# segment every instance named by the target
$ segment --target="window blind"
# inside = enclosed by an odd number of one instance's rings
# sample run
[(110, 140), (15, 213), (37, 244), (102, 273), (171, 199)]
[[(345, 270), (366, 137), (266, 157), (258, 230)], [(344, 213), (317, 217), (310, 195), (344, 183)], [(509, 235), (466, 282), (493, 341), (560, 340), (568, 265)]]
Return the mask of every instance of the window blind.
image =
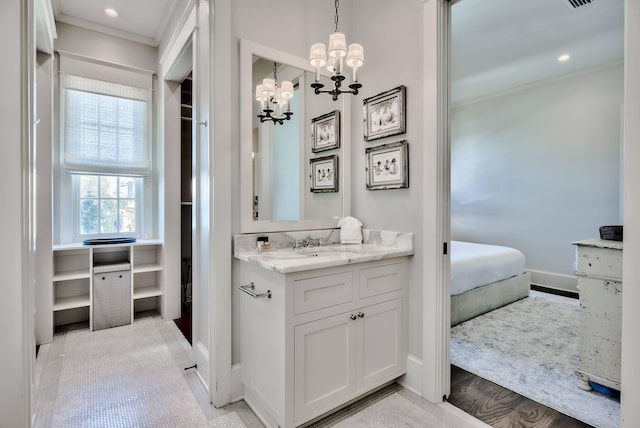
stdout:
[(151, 90), (132, 86), (108, 82), (62, 73), (61, 77), (63, 126), (62, 157), (63, 166), (66, 171), (73, 174), (100, 174), (138, 176), (148, 175), (150, 170), (150, 128)]

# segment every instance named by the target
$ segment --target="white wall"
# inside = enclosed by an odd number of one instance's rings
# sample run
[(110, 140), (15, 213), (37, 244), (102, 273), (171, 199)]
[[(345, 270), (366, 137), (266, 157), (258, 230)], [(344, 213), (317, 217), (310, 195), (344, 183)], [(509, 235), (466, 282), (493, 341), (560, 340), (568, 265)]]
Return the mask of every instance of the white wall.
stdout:
[(625, 161), (624, 182), (624, 221), (625, 233), (623, 259), (624, 296), (622, 311), (622, 379), (621, 404), (622, 428), (640, 427), (640, 357), (640, 336), (637, 332), (640, 321), (640, 311), (636, 310), (640, 299), (640, 265), (638, 261), (640, 257), (640, 167), (640, 120), (640, 40), (640, 0), (625, 0), (625, 74), (624, 157)]
[(23, 171), (27, 171), (27, 165), (23, 164), (23, 133), (28, 132), (24, 128), (23, 115), (25, 114), (26, 100), (22, 98), (23, 85), (27, 85), (26, 71), (23, 66), (23, 55), (27, 55), (27, 46), (23, 45), (27, 30), (23, 25), (21, 9), (27, 2), (2, 2), (0, 8), (0, 50), (3, 55), (2, 80), (0, 78), (0, 129), (2, 129), (2, 155), (0, 159), (0, 193), (3, 199), (3, 207), (0, 211), (0, 232), (3, 237), (3, 244), (0, 248), (0, 269), (3, 273), (2, 280), (2, 297), (0, 301), (0, 341), (2, 348), (0, 355), (0, 427), (23, 427), (30, 423), (27, 419), (29, 402), (28, 370), (31, 365), (24, 344), (29, 343), (30, 337), (25, 337), (23, 328), (25, 320), (30, 314), (23, 314), (23, 288), (28, 286), (27, 278), (23, 276), (22, 266), (26, 263), (26, 249), (22, 237), (24, 216), (22, 195)]
[(97, 32), (92, 31), (64, 23), (56, 22), (58, 38), (55, 42), (55, 50), (62, 50), (115, 63), (141, 68), (147, 70), (156, 70), (158, 62), (157, 48)]
[[(422, 207), (423, 174), (424, 170), (421, 160), (424, 153), (423, 127), (422, 20), (422, 2), (418, 0), (406, 0), (401, 2), (358, 0), (354, 4), (352, 19), (353, 31), (347, 34), (348, 41), (360, 42), (364, 46), (365, 64), (359, 72), (359, 78), (363, 86), (360, 94), (352, 100), (352, 154), (351, 178), (352, 186), (352, 215), (361, 220), (366, 228), (405, 231), (415, 233), (415, 254), (410, 261), (409, 314), (409, 353), (418, 358), (422, 358), (422, 323), (423, 269), (421, 261), (424, 243), (421, 239), (423, 214)], [(407, 139), (409, 146), (409, 188), (403, 189), (369, 191), (366, 187), (365, 164), (365, 147)], [(365, 143), (363, 138), (364, 132), (362, 117), (362, 100), (400, 85), (406, 85), (406, 133)]]
[(575, 270), (575, 249), (571, 242), (598, 236), (598, 226), (620, 223), (620, 174), (621, 106), (623, 95), (623, 69), (620, 63), (607, 68), (535, 86), (454, 108), (452, 112), (452, 164), (451, 168), (452, 239), (511, 246), (520, 249), (526, 256), (528, 269), (572, 276)]
[[(351, 123), (343, 123), (350, 131), (352, 164), (345, 166), (345, 173), (350, 175), (352, 186), (352, 215), (360, 219), (366, 228), (382, 228), (416, 233), (416, 253), (410, 265), (410, 336), (409, 353), (420, 358), (422, 354), (422, 265), (420, 261), (422, 246), (420, 238), (422, 219), (421, 200), (423, 174), (419, 162), (423, 154), (422, 129), (422, 2), (418, 0), (398, 2), (359, 0), (341, 3), (339, 29), (345, 33), (349, 43), (356, 42), (363, 44), (365, 51), (365, 64), (358, 75), (364, 86), (357, 96), (351, 95)], [(311, 43), (319, 41), (326, 42), (333, 29), (334, 9), (332, 4), (310, 0), (291, 0), (275, 2), (260, 0), (233, 2), (232, 36), (237, 40), (245, 38), (306, 59)], [(362, 100), (402, 84), (407, 86), (407, 133), (365, 144), (362, 120)], [(365, 147), (405, 139), (409, 141), (410, 176), (408, 189), (367, 191), (365, 183)], [(276, 15), (287, 8), (288, 24), (284, 26), (271, 25), (265, 32), (265, 23), (276, 22)], [(239, 218), (239, 172), (234, 181), (234, 219)], [(238, 362), (237, 355), (237, 318), (234, 324), (234, 362)], [(233, 68), (237, 62), (237, 46), (233, 47), (232, 76), (238, 76), (238, 70)], [(402, 31), (379, 31), (391, 24), (402, 26)], [(240, 93), (236, 77), (232, 84), (233, 93)], [(234, 154), (234, 164), (239, 165), (239, 148)], [(233, 129), (239, 133), (239, 123), (236, 117)], [(235, 234), (240, 232), (237, 219), (233, 229)], [(239, 105), (232, 105), (232, 111), (239, 111)]]
[(37, 268), (36, 277), (37, 291), (36, 296), (36, 343), (41, 344), (52, 342), (53, 337), (53, 317), (50, 304), (53, 300), (53, 290), (51, 286), (53, 267), (53, 261), (51, 253), (52, 243), (51, 225), (52, 221), (52, 142), (55, 128), (53, 111), (54, 95), (53, 87), (57, 69), (53, 55), (38, 52), (36, 68), (36, 103), (38, 123), (36, 133), (38, 151), (36, 159), (37, 189), (36, 209), (37, 215), (37, 243), (36, 264)]

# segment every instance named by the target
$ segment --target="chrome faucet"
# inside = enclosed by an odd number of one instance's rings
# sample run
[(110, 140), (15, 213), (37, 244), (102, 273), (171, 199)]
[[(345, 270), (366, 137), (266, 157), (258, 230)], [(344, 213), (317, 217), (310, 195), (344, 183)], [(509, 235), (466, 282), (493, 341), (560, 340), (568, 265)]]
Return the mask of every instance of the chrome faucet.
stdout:
[(325, 243), (325, 239), (321, 238), (313, 238), (309, 235), (307, 235), (306, 238), (298, 240), (299, 239), (295, 239), (293, 248), (295, 249), (306, 248), (310, 248), (318, 246), (323, 246)]

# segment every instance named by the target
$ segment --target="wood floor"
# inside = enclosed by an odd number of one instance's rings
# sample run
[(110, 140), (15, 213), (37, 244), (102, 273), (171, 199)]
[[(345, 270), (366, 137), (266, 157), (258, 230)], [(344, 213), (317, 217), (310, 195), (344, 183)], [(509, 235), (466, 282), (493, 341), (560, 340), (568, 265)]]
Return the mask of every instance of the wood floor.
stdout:
[(554, 410), (464, 370), (452, 365), (451, 370), (451, 394), (448, 401), (452, 404), (493, 427), (529, 427), (544, 428), (548, 427), (559, 428), (588, 427), (591, 426)]

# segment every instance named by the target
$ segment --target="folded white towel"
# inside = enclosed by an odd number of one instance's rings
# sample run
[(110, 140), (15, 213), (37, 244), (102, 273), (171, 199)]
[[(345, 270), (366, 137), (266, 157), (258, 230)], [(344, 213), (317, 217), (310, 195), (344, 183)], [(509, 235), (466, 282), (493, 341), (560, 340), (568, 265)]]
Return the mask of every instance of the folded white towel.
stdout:
[(342, 226), (340, 233), (340, 240), (342, 244), (358, 244), (362, 243), (362, 232), (360, 226)]

